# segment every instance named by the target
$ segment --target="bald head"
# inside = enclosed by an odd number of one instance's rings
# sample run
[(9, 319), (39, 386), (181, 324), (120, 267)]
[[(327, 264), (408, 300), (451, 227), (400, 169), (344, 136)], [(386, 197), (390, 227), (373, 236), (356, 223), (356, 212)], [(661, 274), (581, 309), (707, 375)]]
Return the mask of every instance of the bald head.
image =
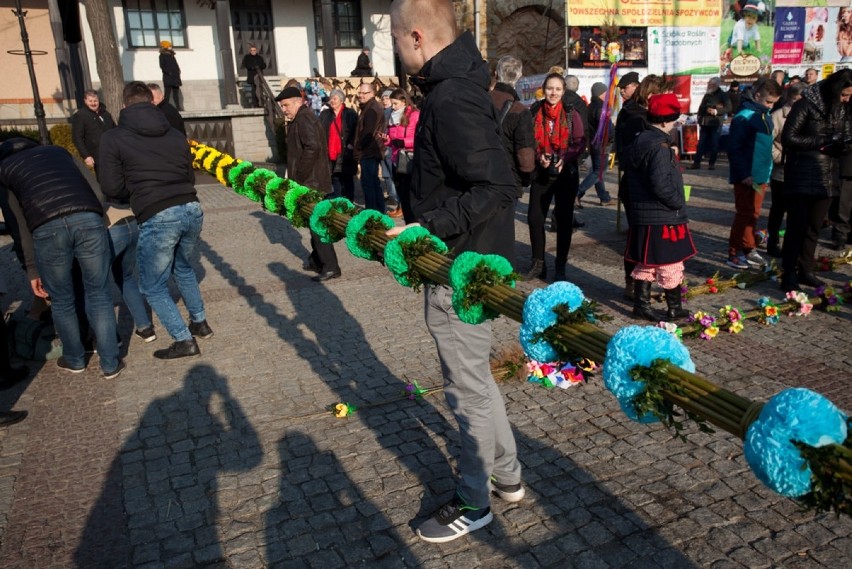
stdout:
[(459, 36), (452, 0), (395, 0), (391, 5), (391, 31), (395, 41), (395, 48), (406, 71), (412, 74), (417, 73), (431, 58), (453, 42)]

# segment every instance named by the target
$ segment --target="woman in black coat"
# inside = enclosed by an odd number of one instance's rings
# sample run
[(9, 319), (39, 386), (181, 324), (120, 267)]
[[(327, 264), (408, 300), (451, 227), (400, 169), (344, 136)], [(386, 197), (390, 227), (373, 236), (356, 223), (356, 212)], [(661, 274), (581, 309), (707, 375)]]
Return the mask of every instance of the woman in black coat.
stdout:
[(319, 118), (324, 131), (327, 135), (328, 153), (332, 175), (332, 186), (334, 196), (348, 198), (351, 202), (354, 198), (354, 177), (357, 171), (357, 164), (354, 159), (354, 139), (357, 126), (358, 116), (357, 112), (345, 105), (345, 94), (340, 89), (335, 89), (329, 94), (328, 107), (320, 113)]
[(815, 251), (820, 231), (832, 198), (839, 193), (839, 158), (847, 151), (852, 140), (847, 109), (852, 93), (852, 70), (842, 69), (805, 90), (788, 115), (782, 135), (782, 141), (786, 154), (784, 177), (788, 212), (787, 226), (782, 251), (782, 291), (795, 291), (802, 285), (816, 287), (825, 284), (813, 274)]
[(634, 316), (656, 322), (662, 319), (650, 308), (650, 293), (653, 282), (657, 282), (665, 291), (669, 320), (685, 317), (690, 313), (682, 308), (681, 287), (684, 270), (683, 261), (695, 255), (696, 250), (689, 230), (681, 168), (672, 147), (670, 133), (680, 115), (680, 104), (675, 94), (668, 93), (650, 96), (646, 118), (650, 126), (639, 134), (625, 152), (622, 167), (624, 171), (625, 192), (631, 205), (628, 210), (629, 232), (624, 257), (633, 267), (630, 275), (634, 282)]
[(163, 74), (164, 98), (164, 102), (169, 102), (170, 97), (172, 97), (174, 106), (180, 111), (184, 110), (181, 103), (180, 88), (182, 84), (181, 77), (181, 71), (176, 59), (171, 42), (167, 40), (160, 41), (161, 46), (159, 58), (159, 64)]

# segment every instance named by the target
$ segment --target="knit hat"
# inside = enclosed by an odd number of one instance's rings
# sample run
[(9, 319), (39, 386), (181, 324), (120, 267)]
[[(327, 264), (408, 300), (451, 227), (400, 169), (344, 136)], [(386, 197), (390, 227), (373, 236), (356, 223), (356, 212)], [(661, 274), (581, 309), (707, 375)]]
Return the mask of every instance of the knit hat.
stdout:
[(172, 43), (170, 41), (166, 40), (162, 40), (160, 43), (161, 48), (167, 49), (172, 47)]
[(391, 89), (385, 89), (381, 94), (381, 98), (388, 97), (390, 97), (393, 92), (393, 90)]
[(597, 82), (592, 85), (591, 90), (591, 95), (593, 98), (598, 97), (603, 93), (607, 91), (607, 86), (603, 83)]
[(284, 89), (275, 97), (275, 101), (280, 101), (285, 99), (294, 98), (302, 98), (302, 93), (297, 87), (291, 86)]
[(681, 105), (676, 95), (672, 93), (665, 93), (650, 96), (648, 104), (648, 121), (657, 124), (675, 120), (681, 115)]
[(629, 85), (633, 83), (640, 83), (639, 74), (636, 72), (630, 72), (622, 76), (618, 84), (618, 88), (625, 88)]

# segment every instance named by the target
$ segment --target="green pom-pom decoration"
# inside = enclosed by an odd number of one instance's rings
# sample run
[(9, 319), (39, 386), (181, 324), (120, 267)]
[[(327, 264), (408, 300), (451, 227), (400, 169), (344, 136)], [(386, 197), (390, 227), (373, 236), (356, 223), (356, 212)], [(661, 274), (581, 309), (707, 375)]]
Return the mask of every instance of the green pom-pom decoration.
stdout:
[(367, 239), (367, 234), (375, 230), (384, 231), (390, 229), (396, 225), (390, 217), (375, 210), (367, 209), (360, 212), (353, 217), (347, 225), (346, 230), (346, 245), (353, 256), (369, 260), (378, 260), (378, 254), (371, 249)]
[(253, 171), (254, 167), (252, 163), (247, 161), (243, 161), (229, 170), (228, 175), (228, 180), (229, 184), (236, 193), (242, 195), (244, 194), (243, 185), (245, 180), (249, 174)]
[(454, 261), (449, 272), (449, 281), (453, 289), (452, 304), (455, 312), (462, 321), (469, 324), (478, 324), (497, 317), (499, 313), (483, 305), (482, 288), (502, 284), (514, 287), (515, 281), (514, 271), (510, 262), (502, 256), (490, 254), (486, 255), (468, 251), (461, 254)]
[(280, 214), (285, 211), (284, 201), (286, 193), (289, 191), (290, 186), (288, 181), (279, 177), (275, 177), (266, 184), (266, 193), (263, 200), (263, 205), (265, 209), (273, 213)]
[(244, 191), (244, 195), (251, 200), (257, 202), (262, 202), (266, 191), (266, 186), (268, 182), (277, 176), (273, 171), (263, 168), (257, 168), (246, 177), (243, 185)]
[(310, 220), (300, 212), (300, 205), (313, 202), (319, 202), (323, 197), (320, 193), (298, 184), (292, 183), (291, 188), (286, 194), (284, 200), (287, 218), (296, 228), (306, 227)]
[(422, 226), (414, 226), (407, 229), (385, 246), (384, 255), (385, 263), (395, 280), (402, 285), (418, 290), (426, 281), (418, 272), (409, 265), (409, 258), (414, 258), (429, 252), (446, 253), (448, 249), (445, 243)]
[(319, 238), (324, 243), (333, 243), (338, 241), (343, 238), (343, 234), (329, 224), (332, 212), (336, 212), (342, 214), (351, 214), (355, 209), (355, 205), (348, 198), (339, 197), (321, 201), (315, 205), (309, 220), (309, 225), (311, 229)]

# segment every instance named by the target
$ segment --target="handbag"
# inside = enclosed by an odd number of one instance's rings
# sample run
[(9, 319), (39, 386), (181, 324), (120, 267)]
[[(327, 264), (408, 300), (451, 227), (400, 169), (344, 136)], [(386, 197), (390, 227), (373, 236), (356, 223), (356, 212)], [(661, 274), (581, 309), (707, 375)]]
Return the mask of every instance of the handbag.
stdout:
[(413, 171), (413, 151), (412, 151), (402, 149), (398, 151), (396, 169), (398, 173), (406, 175), (412, 175)]

